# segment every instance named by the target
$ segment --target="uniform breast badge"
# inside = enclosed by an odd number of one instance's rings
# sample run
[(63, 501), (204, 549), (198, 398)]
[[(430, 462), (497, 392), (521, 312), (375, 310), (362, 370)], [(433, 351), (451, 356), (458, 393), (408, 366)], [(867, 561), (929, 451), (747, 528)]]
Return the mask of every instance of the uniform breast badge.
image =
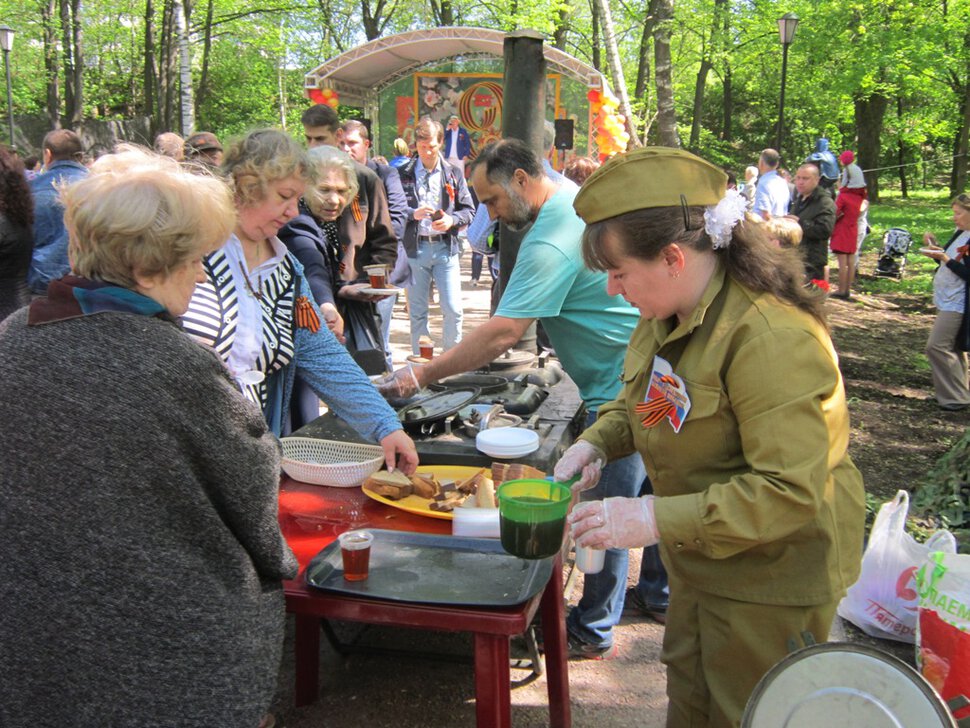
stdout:
[(683, 380), (673, 372), (670, 363), (661, 357), (655, 356), (647, 392), (643, 401), (635, 406), (635, 412), (640, 418), (643, 428), (652, 428), (665, 419), (669, 420), (675, 432), (679, 432), (690, 409), (691, 403)]

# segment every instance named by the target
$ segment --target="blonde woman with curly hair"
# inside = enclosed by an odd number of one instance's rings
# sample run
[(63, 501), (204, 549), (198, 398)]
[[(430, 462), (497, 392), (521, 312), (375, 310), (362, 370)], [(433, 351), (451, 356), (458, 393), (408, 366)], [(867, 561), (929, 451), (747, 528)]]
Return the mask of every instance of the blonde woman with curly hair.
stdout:
[(219, 358), (183, 334), (176, 318), (185, 312), (197, 282), (204, 280), (203, 257), (222, 245), (236, 222), (231, 195), (221, 180), (185, 171), (177, 161), (131, 147), (95, 161), (90, 174), (61, 191), (73, 273), (50, 282), (47, 294), (0, 323), (0, 347), (8, 396), (0, 400), (0, 439), (4, 444), (0, 477), (0, 602), (5, 606), (0, 626), (0, 725), (229, 725), (256, 728), (273, 699), (283, 644), (284, 606), (281, 579), (294, 577), (298, 568), (276, 522), (280, 452), (258, 409), (242, 397)]
[(260, 407), (274, 434), (287, 434), (290, 428), (290, 403), (296, 374), (339, 415), (367, 439), (382, 444), (388, 467), (413, 472), (418, 463), (415, 448), (392, 410), (325, 324), (301, 265), (276, 235), (298, 212), (298, 203), (305, 190), (315, 182), (315, 170), (305, 151), (289, 136), (276, 130), (253, 131), (228, 146), (221, 170), (232, 188), (237, 215), (236, 228), (222, 247), (204, 259), (206, 279), (196, 290), (182, 324), (187, 333), (218, 352), (243, 393)]

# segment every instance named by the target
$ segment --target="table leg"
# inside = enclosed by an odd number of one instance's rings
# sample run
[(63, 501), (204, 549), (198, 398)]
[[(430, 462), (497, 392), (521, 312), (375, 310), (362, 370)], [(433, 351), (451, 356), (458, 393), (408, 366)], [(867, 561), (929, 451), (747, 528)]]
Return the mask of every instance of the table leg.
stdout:
[(474, 651), (476, 698), (476, 728), (511, 728), (511, 696), (509, 650), (509, 640), (508, 636), (474, 633)]
[(571, 724), (571, 711), (568, 680), (568, 659), (566, 639), (562, 584), (562, 566), (561, 557), (557, 557), (553, 568), (553, 572), (546, 586), (541, 599), (540, 606), (545, 651), (546, 673), (551, 728), (569, 728)]
[(295, 657), (295, 705), (299, 707), (314, 703), (318, 699), (319, 685), (320, 618), (306, 615), (295, 615), (294, 653)]

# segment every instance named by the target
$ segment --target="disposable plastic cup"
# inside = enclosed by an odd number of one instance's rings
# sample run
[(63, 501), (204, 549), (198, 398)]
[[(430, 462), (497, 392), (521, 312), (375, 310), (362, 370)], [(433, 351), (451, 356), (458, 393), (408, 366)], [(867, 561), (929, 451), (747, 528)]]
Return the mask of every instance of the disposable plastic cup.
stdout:
[(420, 356), (426, 359), (430, 360), (433, 358), (434, 346), (433, 341), (428, 337), (423, 336), (418, 340)]
[(586, 574), (596, 574), (601, 572), (605, 564), (605, 550), (576, 545), (575, 550), (575, 563), (577, 568), (582, 572)]
[(348, 581), (361, 581), (368, 579), (369, 569), (369, 559), (372, 543), (374, 539), (373, 534), (365, 530), (356, 530), (343, 533), (338, 537), (340, 545), (344, 571), (344, 579)]
[(364, 270), (368, 274), (370, 287), (376, 289), (382, 289), (386, 288), (386, 267), (382, 265), (372, 265), (368, 266), (365, 266)]
[(570, 488), (560, 483), (536, 479), (521, 479), (504, 482), (497, 491), (500, 514), (500, 536), (502, 545), (506, 552), (523, 559), (541, 559), (555, 555), (561, 548), (565, 531), (566, 516), (571, 496)]

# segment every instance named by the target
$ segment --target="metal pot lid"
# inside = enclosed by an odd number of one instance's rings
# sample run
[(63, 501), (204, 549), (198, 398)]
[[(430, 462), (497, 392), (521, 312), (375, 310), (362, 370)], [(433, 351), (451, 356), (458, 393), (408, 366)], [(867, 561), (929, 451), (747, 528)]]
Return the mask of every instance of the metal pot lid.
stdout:
[(530, 365), (536, 360), (536, 355), (528, 351), (511, 349), (491, 362), (490, 366), (493, 368), (510, 368)]
[(472, 373), (464, 373), (445, 378), (427, 387), (433, 391), (461, 388), (479, 388), (483, 394), (502, 390), (509, 384), (509, 378), (499, 375)]
[(398, 412), (399, 419), (406, 428), (417, 427), (423, 424), (440, 421), (452, 415), (482, 394), (478, 387), (466, 387), (444, 390), (405, 407)]
[(843, 643), (825, 643), (804, 648), (789, 655), (774, 666), (759, 682), (749, 700), (741, 721), (742, 728), (815, 728), (820, 725), (844, 726), (850, 725), (871, 728), (955, 728), (956, 724), (943, 701), (926, 680), (912, 667), (892, 656), (866, 645)]

